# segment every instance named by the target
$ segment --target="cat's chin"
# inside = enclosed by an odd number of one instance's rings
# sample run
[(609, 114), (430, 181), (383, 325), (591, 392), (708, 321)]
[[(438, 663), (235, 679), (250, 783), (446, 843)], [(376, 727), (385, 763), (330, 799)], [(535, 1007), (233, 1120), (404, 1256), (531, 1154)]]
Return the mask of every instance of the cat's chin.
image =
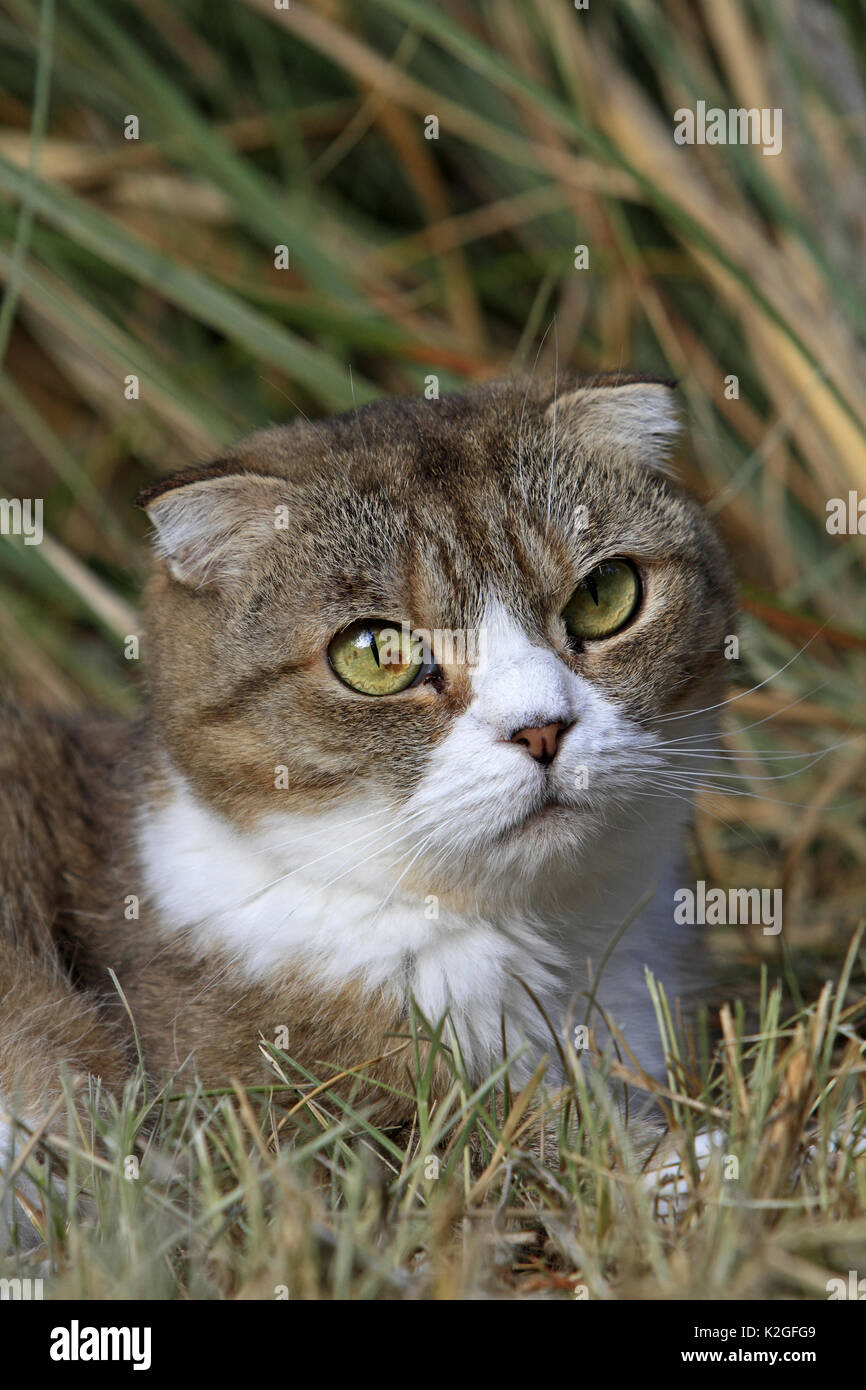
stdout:
[(558, 830), (568, 829), (573, 832), (576, 818), (579, 814), (574, 807), (551, 801), (532, 811), (506, 831), (503, 838), (518, 836), (533, 835), (540, 833), (549, 837)]
[(488, 907), (494, 900), (521, 902), (544, 891), (544, 885), (565, 873), (570, 879), (581, 873), (594, 843), (597, 818), (588, 805), (579, 807), (551, 798), (540, 805), (532, 802), (523, 813), (513, 805), (506, 824), (473, 827), (472, 832), (460, 837), (459, 844), (449, 843), (447, 854), (437, 855), (435, 850), (425, 864), (420, 859), (412, 872), (402, 880), (408, 888), (428, 894), (433, 892), (457, 901), (480, 892)]
[(499, 830), (491, 842), (491, 850), (497, 855), (518, 862), (524, 872), (546, 866), (551, 858), (563, 854), (573, 857), (587, 847), (592, 838), (589, 805), (580, 806), (553, 799), (532, 808), (505, 828)]

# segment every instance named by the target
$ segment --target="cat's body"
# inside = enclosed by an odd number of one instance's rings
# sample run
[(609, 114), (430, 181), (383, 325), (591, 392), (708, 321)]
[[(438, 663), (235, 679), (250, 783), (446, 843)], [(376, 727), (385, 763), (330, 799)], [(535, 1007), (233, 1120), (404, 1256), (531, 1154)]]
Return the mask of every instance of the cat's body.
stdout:
[[(412, 996), (433, 1022), (448, 1008), (466, 1065), (480, 1076), (507, 1045), (528, 1041), (527, 1060), (556, 1048), (535, 998), (556, 1030), (584, 1021), (592, 991), (650, 1072), (663, 1066), (643, 970), (649, 964), (672, 996), (694, 996), (703, 976), (696, 930), (673, 925), (673, 889), (683, 881), (683, 832), (691, 811), (685, 784), (667, 774), (662, 739), (702, 739), (712, 727), (703, 711), (720, 700), (722, 644), (733, 623), (732, 589), (723, 552), (696, 504), (665, 476), (664, 448), (675, 427), (667, 386), (625, 377), (559, 384), (505, 383), (437, 401), (390, 401), (338, 420), (254, 435), (218, 465), (153, 489), (145, 500), (162, 552), (151, 583), (144, 643), (151, 698), (140, 726), (0, 713), (0, 1097), (38, 1113), (50, 1100), (61, 1060), (118, 1086), (136, 1063), (131, 1026), (108, 972), (113, 969), (135, 1020), (147, 1069), (158, 1080), (193, 1056), (205, 1082), (273, 1080), (258, 1045), (282, 1034), (284, 1050), (320, 1076), (392, 1053), (366, 1070), (394, 1086), (404, 1084), (407, 1053), (399, 1050)], [(337, 676), (331, 644), (346, 628), (374, 619), (439, 633), (483, 633), (479, 661), (464, 661), (437, 638), (413, 685), (383, 696), (360, 692)], [(577, 585), (610, 560), (639, 576), (638, 607), (615, 633), (575, 643), (561, 617)], [(381, 1092), (381, 1118), (401, 1118), (401, 1103)], [(590, 1021), (604, 1040), (603, 1014), (593, 1007)], [(619, 928), (650, 897), (622, 936)]]

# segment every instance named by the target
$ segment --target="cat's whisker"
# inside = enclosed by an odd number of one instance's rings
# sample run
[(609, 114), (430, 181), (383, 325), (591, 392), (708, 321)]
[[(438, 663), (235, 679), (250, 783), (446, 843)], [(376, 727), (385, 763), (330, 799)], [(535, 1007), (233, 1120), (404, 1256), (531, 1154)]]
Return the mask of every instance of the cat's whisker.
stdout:
[[(352, 368), (350, 363), (348, 369), (350, 387), (355, 415), (355, 420), (368, 460), (373, 464), (373, 457), (370, 450), (368, 441), (363, 429), (357, 407)], [(400, 521), (389, 493), (383, 490), (381, 495), (388, 504), (398, 529), (402, 534), (408, 545), (408, 536), (406, 532), (405, 524)], [(360, 493), (355, 489), (356, 494), (363, 503), (364, 499)]]
[[(683, 780), (673, 785), (688, 786), (691, 790), (709, 795), (723, 795), (733, 797), (753, 799), (796, 809), (811, 809), (813, 804), (790, 801), (784, 798), (771, 797), (765, 794), (717, 784), (707, 784), (703, 782), (690, 780), (683, 773)], [(665, 777), (675, 777), (674, 773), (666, 773)], [(860, 804), (856, 802), (847, 804)]]
[[(254, 902), (266, 889), (261, 886), (252, 893), (228, 906), (224, 905), (205, 915), (176, 929), (171, 940), (161, 947), (146, 963), (150, 965), (171, 948), (175, 940), (190, 937), (218, 916), (238, 911)], [(377, 827), (345, 845), (339, 846), (327, 855), (320, 857), (323, 859), (351, 848), (361, 842), (378, 834), (386, 834), (397, 826), (407, 823), (407, 817), (401, 816), (385, 825)], [(266, 887), (271, 887), (298, 872), (310, 867), (321, 860), (313, 860), (292, 870)]]
[(678, 766), (660, 761), (646, 764), (645, 774), (650, 779), (665, 775), (686, 780), (700, 778), (719, 780), (719, 783), (786, 780), (796, 776), (809, 768), (798, 768), (770, 776), (713, 768), (708, 762), (694, 766)]
[[(272, 845), (267, 845), (259, 849), (251, 851), (251, 857), (256, 857), (281, 850), (309, 839), (321, 834), (321, 827), (317, 827), (312, 830)], [(350, 819), (336, 823), (331, 829), (335, 831), (343, 828), (348, 825), (359, 824), (375, 816), (379, 816), (383, 814), (382, 808), (377, 808), (360, 816), (351, 817)]]
[[(664, 749), (667, 757), (686, 757), (708, 761), (759, 762), (788, 761), (794, 759), (808, 759), (814, 756), (814, 750), (805, 750), (798, 752), (790, 750), (770, 751), (757, 750), (741, 751), (724, 748), (677, 748), (665, 743), (650, 747)], [(859, 740), (843, 740), (820, 751), (822, 756), (843, 747), (847, 747)]]
[(523, 497), (528, 510), (530, 507), (530, 500), (526, 491), (523, 470), (523, 426), (529, 393), (534, 382), (537, 365), (547, 337), (555, 320), (551, 319), (538, 347), (530, 376), (523, 399), (520, 420), (518, 426), (518, 473)]
[(721, 780), (737, 780), (750, 782), (788, 780), (805, 772), (822, 760), (826, 755), (827, 750), (814, 754), (804, 766), (792, 769), (786, 772), (769, 775), (763, 774), (743, 772), (716, 771), (710, 766), (700, 770), (694, 770), (686, 768), (665, 767), (661, 769), (672, 775), (688, 777), (694, 772), (701, 776), (717, 778)]
[[(414, 832), (411, 831), (386, 845), (382, 846), (372, 854), (350, 866), (342, 873), (322, 885), (318, 885), (303, 897), (289, 913), (284, 915), (262, 939), (266, 945), (276, 937), (296, 911), (316, 892), (322, 892), (386, 850), (392, 848)], [(194, 1002), (210, 990), (243, 958), (244, 950), (242, 946), (227, 959), (223, 965), (205, 984), (190, 1002)]]
[(336, 467), (339, 467), (339, 460), (322, 432), (315, 423), (292, 397), (279, 385), (263, 375), (260, 379), (286, 399), (303, 418), (308, 425), (312, 428)]
[[(323, 892), (348, 875), (372, 860), (382, 853), (400, 843), (410, 836), (414, 832), (410, 831), (376, 850), (371, 854), (354, 864), (322, 885), (317, 885), (313, 892)], [(286, 916), (283, 921), (289, 920), (303, 903), (303, 898)], [(412, 819), (416, 819), (422, 812), (415, 813)]]
[(557, 433), (558, 383), (558, 365), (559, 361), (558, 346), (558, 327), (555, 313), (553, 319), (555, 356), (554, 375), (553, 420), (553, 428), (547, 504), (547, 525), (549, 529), (551, 520), (552, 500), (555, 469)]
[[(701, 802), (701, 811), (723, 826), (739, 839), (747, 839), (768, 857), (769, 855), (766, 844), (755, 829), (748, 824), (738, 826)], [(684, 792), (669, 786), (662, 788), (650, 790), (645, 787), (638, 792), (646, 800), (672, 797), (693, 810), (697, 799)], [(630, 803), (625, 809), (631, 811), (632, 807)]]
[(412, 857), (406, 867), (401, 873), (377, 910), (370, 923), (371, 927), (375, 925), (385, 908), (396, 892), (402, 882), (417, 860), (422, 854), (436, 834), (438, 829), (434, 829), (425, 838), (416, 852)]
[(361, 424), (360, 418), (357, 412), (357, 407), (353, 377), (352, 367), (350, 362), (348, 369), (350, 388), (355, 416), (355, 420), (364, 448), (368, 460), (372, 460), (368, 443)]
[[(399, 825), (407, 824), (425, 813), (420, 809), (407, 817), (401, 817), (384, 827), (377, 827), (345, 845), (341, 845), (314, 859), (294, 868), (262, 887), (258, 892), (263, 892), (267, 889), (277, 885), (327, 859), (379, 834), (384, 834)], [(361, 860), (362, 865), (368, 860)]]
[(786, 671), (807, 649), (817, 638), (828, 624), (828, 619), (821, 626), (794, 655), (788, 662), (762, 681), (747, 690), (739, 692), (735, 695), (717, 703), (700, 709), (676, 713), (663, 714), (654, 718), (651, 722), (667, 722), (708, 713), (721, 709), (761, 689)]
[[(749, 731), (773, 720), (800, 704), (825, 688), (825, 682), (777, 709), (746, 726), (742, 726), (729, 730), (723, 731), (723, 736), (732, 737)], [(668, 740), (667, 746), (686, 741), (690, 737), (694, 738), (697, 743), (718, 735), (718, 730), (702, 734), (684, 735), (677, 739)], [(747, 694), (752, 692), (741, 692)]]

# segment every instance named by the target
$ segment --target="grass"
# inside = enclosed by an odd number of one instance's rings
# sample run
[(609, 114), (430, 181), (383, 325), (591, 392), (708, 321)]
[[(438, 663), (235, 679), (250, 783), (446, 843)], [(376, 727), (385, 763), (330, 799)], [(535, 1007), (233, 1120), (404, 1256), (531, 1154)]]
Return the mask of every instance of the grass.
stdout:
[[(828, 984), (816, 1004), (785, 1018), (780, 989), (763, 983), (757, 1030), (747, 1032), (741, 1012), (723, 1011), (724, 1036), (709, 1066), (698, 1065), (693, 1041), (676, 1032), (662, 989), (650, 978), (662, 1030), (678, 1059), (662, 1099), (670, 1128), (662, 1143), (668, 1183), (644, 1175), (651, 1156), (636, 1154), (606, 1084), (607, 1075), (629, 1080), (632, 1104), (643, 1083), (630, 1067), (607, 1056), (589, 1067), (569, 1048), (567, 1086), (552, 1095), (542, 1087), (543, 1064), (517, 1096), (503, 1087), (507, 1063), (474, 1089), (447, 1043), (419, 1018), (406, 1038), (406, 1091), (416, 1106), (411, 1128), (382, 1131), (367, 1107), (301, 1068), (263, 1038), (281, 1098), (265, 1088), (204, 1091), (182, 1075), (150, 1099), (133, 1080), (120, 1105), (92, 1092), (72, 1108), (67, 1138), (44, 1140), (40, 1162), (31, 1155), (37, 1135), (21, 1129), (21, 1163), (34, 1181), (29, 1210), (45, 1243), (34, 1253), (3, 1262), (4, 1277), (43, 1277), (50, 1297), (77, 1299), (134, 1298), (392, 1299), (545, 1298), (733, 1299), (826, 1298), (829, 1280), (861, 1267), (866, 1253), (866, 1167), (855, 1157), (866, 1150), (863, 1044), (857, 1032), (866, 1004), (848, 986), (860, 959), (862, 928), (853, 942), (837, 989)], [(433, 1059), (438, 1053), (448, 1065), (453, 1085), (438, 1106), (428, 1100)], [(707, 1167), (695, 1155), (695, 1134), (708, 1126), (720, 1141)], [(431, 1062), (422, 1065), (417, 1042), (432, 1037)]]
[[(277, 12), (269, 1), (8, 0), (0, 14), (0, 495), (44, 498), (46, 543), (30, 547), (0, 535), (0, 672), (24, 700), (134, 712), (141, 696), (122, 638), (137, 629), (136, 605), (146, 559), (144, 522), (130, 504), (139, 488), (269, 421), (320, 415), (387, 392), (419, 393), (432, 373), (444, 390), (526, 369), (636, 367), (678, 377), (688, 429), (681, 473), (716, 518), (740, 577), (743, 614), (724, 722), (737, 776), (714, 777), (701, 790), (691, 851), (696, 879), (784, 889), (784, 932), (708, 928), (728, 1013), (713, 1080), (688, 1070), (675, 1084), (726, 1129), (743, 1173), (738, 1186), (711, 1172), (677, 1215), (654, 1215), (609, 1104), (594, 1089), (541, 1161), (511, 1135), (483, 1192), (475, 1187), (509, 1122), (490, 1089), (474, 1097), (457, 1075), (450, 1105), (427, 1115), (422, 1076), (406, 1076), (419, 1101), (414, 1135), (387, 1135), (324, 1092), (273, 1131), (289, 1112), (264, 1096), (204, 1095), (182, 1075), (175, 1100), (130, 1095), (117, 1115), (103, 1097), (51, 1162), (72, 1164), (91, 1216), (53, 1213), (52, 1285), (74, 1294), (252, 1295), (284, 1282), (295, 1296), (403, 1297), (503, 1292), (571, 1297), (574, 1280), (598, 1296), (823, 1296), (825, 1272), (863, 1266), (863, 1163), (827, 1152), (857, 1108), (864, 959), (856, 937), (866, 887), (866, 650), (862, 536), (827, 533), (827, 501), (866, 489), (864, 143), (863, 5), (619, 0), (581, 13), (555, 0), (370, 0), (301, 4)], [(765, 158), (755, 146), (674, 146), (673, 111), (700, 101), (783, 109), (783, 153)], [(687, 1148), (699, 1108), (671, 1101), (674, 1137)], [(440, 1141), (446, 1158), (439, 1179), (424, 1177), (424, 1159)], [(125, 1181), (115, 1159), (138, 1151), (142, 1178)], [(589, 247), (589, 270), (574, 269), (575, 246)], [(289, 247), (289, 270), (274, 267), (278, 245)], [(807, 1163), (797, 1125), (814, 1131)], [(138, 116), (138, 139), (123, 138), (128, 116)]]

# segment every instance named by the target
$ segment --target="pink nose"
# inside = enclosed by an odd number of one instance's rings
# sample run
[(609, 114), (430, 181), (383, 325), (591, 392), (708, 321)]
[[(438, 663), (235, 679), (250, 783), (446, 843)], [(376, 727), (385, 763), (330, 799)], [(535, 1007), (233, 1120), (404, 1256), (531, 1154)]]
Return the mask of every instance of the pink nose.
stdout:
[(533, 758), (544, 764), (550, 763), (556, 754), (559, 737), (567, 727), (564, 723), (554, 722), (541, 727), (524, 728), (511, 735), (511, 741), (525, 746)]

